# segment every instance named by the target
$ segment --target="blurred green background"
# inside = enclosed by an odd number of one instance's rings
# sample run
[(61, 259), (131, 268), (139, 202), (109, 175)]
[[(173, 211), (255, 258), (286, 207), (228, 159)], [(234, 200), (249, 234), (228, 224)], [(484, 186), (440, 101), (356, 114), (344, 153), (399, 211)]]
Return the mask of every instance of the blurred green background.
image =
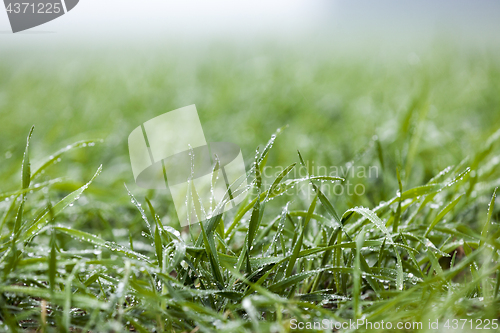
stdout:
[[(263, 43), (259, 46), (246, 47), (214, 43), (202, 48), (179, 47), (175, 52), (160, 48), (150, 54), (118, 49), (105, 55), (89, 52), (84, 55), (69, 52), (35, 57), (3, 50), (0, 68), (0, 191), (14, 191), (20, 187), (20, 168), (26, 136), (31, 126), (35, 125), (32, 147), (32, 163), (35, 167), (45, 157), (73, 142), (85, 139), (104, 139), (102, 144), (73, 152), (51, 168), (44, 177), (66, 177), (66, 183), (56, 185), (65, 193), (87, 181), (101, 163), (104, 171), (93, 185), (94, 201), (119, 206), (127, 200), (124, 182), (138, 197), (153, 193), (135, 186), (128, 155), (127, 138), (133, 128), (158, 115), (191, 104), (196, 104), (207, 140), (233, 142), (241, 146), (248, 171), (257, 147), (262, 147), (278, 128), (289, 125), (278, 138), (267, 165), (284, 167), (298, 161), (296, 150), (300, 150), (305, 158), (317, 166), (344, 166), (353, 161), (355, 166), (376, 166), (379, 171), (378, 177), (351, 180), (365, 186), (367, 195), (335, 196), (340, 211), (356, 205), (371, 207), (395, 195), (397, 189), (396, 168), (401, 165), (405, 188), (422, 184), (448, 165), (457, 165), (463, 158), (475, 153), (500, 124), (500, 59), (495, 48), (478, 50), (437, 41), (418, 52), (379, 53), (376, 48), (365, 52), (341, 51), (323, 44), (307, 48)], [(154, 193), (162, 201), (169, 201), (168, 193)]]

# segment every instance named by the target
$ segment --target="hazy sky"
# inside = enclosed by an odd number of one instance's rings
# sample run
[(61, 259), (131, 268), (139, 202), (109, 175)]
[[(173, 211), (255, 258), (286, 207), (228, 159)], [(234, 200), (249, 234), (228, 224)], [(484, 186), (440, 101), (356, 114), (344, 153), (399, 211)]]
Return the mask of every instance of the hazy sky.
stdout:
[(497, 41), (500, 28), (500, 1), (490, 0), (463, 1), (459, 0), (433, 1), (429, 0), (411, 1), (398, 0), (364, 1), (342, 0), (333, 1), (321, 0), (236, 1), (222, 0), (213, 1), (195, 0), (172, 1), (158, 0), (82, 0), (71, 12), (53, 21), (20, 34), (11, 35), (6, 11), (0, 8), (0, 48), (20, 45), (27, 46), (33, 42), (91, 44), (96, 43), (161, 43), (162, 38), (172, 38), (189, 41), (231, 38), (236, 39), (266, 38), (301, 39), (333, 36), (349, 39), (375, 38), (401, 40), (425, 37), (430, 38), (438, 34), (451, 35), (459, 39)]

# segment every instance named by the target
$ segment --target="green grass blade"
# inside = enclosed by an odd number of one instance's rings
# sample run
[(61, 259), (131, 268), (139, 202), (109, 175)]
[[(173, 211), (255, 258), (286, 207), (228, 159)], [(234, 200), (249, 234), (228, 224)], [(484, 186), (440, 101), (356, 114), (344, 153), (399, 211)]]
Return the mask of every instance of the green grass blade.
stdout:
[(31, 137), (33, 133), (34, 127), (35, 126), (32, 126), (29, 133), (27, 138), (26, 143), (22, 165), (22, 189), (25, 189), (29, 187), (31, 179), (31, 171), (29, 155), (29, 146)]
[(295, 244), (285, 272), (285, 277), (290, 277), (293, 271), (293, 269), (300, 253), (302, 247), (304, 235), (311, 218), (316, 206), (316, 202), (319, 195), (316, 195), (313, 200), (309, 208), (308, 213), (303, 225), (299, 236)]
[(151, 236), (152, 237), (154, 237), (154, 233), (153, 228), (146, 215), (142, 206), (130, 191), (126, 185), (124, 183), (124, 185), (131, 200), (131, 201), (136, 207), (139, 211), (144, 222), (145, 222), (148, 229), (149, 233)]
[(253, 241), (256, 235), (258, 228), (259, 228), (262, 215), (260, 213), (260, 200), (257, 200), (254, 205), (248, 228), (247, 239), (247, 247), (249, 251), (252, 249)]
[(403, 188), (402, 183), (400, 176), (400, 170), (398, 166), (397, 171), (397, 176), (399, 188), (399, 192), (398, 192), (400, 199), (398, 202), (398, 206), (396, 214), (394, 219), (393, 226), (393, 232), (396, 233), (398, 232), (399, 224), (401, 216), (401, 196), (403, 192)]
[(490, 236), (488, 236), (491, 224), (491, 219), (493, 214), (498, 187), (494, 190), (488, 209), (487, 217), (486, 221), (483, 226), (481, 233), (481, 239), (479, 245), (480, 246), (484, 245), (484, 240), (488, 238)]
[(427, 236), (432, 230), (442, 219), (442, 218), (456, 206), (462, 197), (464, 195), (462, 194), (450, 203), (440, 211), (431, 223), (424, 234), (424, 237), (428, 237)]
[(200, 222), (205, 248), (206, 253), (209, 259), (211, 268), (214, 275), (215, 281), (220, 290), (224, 288), (224, 280), (220, 271), (220, 266), (214, 241), (213, 235), (209, 238), (202, 223)]
[(360, 258), (361, 250), (364, 244), (365, 234), (364, 230), (360, 230), (362, 231), (357, 235), (356, 242), (356, 247), (354, 268), (353, 277), (353, 293), (352, 298), (353, 302), (354, 318), (357, 319), (361, 317), (360, 297), (361, 295), (361, 267)]
[(31, 176), (31, 180), (35, 179), (39, 175), (41, 174), (51, 165), (58, 162), (61, 158), (64, 155), (68, 152), (73, 151), (71, 150), (82, 148), (95, 146), (98, 143), (102, 143), (104, 140), (82, 140), (69, 145), (59, 150), (50, 156), (44, 161), (41, 164)]
[(32, 238), (36, 236), (39, 231), (49, 222), (48, 218), (50, 213), (54, 217), (61, 213), (61, 212), (75, 201), (79, 199), (82, 193), (88, 188), (95, 178), (99, 175), (102, 170), (102, 164), (93, 176), (90, 181), (64, 198), (55, 205), (52, 208), (50, 212), (48, 211), (43, 215), (32, 223), (22, 235), (22, 239), (25, 241)]

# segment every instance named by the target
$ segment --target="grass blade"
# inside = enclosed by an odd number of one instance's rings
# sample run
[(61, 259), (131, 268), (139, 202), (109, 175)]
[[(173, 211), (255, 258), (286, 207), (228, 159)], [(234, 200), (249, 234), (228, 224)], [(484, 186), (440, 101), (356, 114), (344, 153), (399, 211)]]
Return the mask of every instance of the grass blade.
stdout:
[(483, 245), (485, 240), (488, 239), (488, 236), (491, 224), (491, 220), (494, 209), (496, 197), (496, 192), (497, 194), (498, 187), (494, 190), (488, 209), (487, 217), (486, 221), (483, 226), (481, 234), (481, 239), (479, 243), (479, 247)]
[(308, 213), (304, 222), (302, 229), (293, 249), (292, 254), (290, 258), (286, 269), (285, 276), (287, 278), (291, 276), (294, 267), (301, 250), (303, 242), (304, 234), (310, 221), (315, 208), (318, 195), (316, 195), (313, 200), (309, 208)]
[(438, 214), (435, 218), (431, 223), (424, 234), (424, 237), (428, 237), (427, 236), (430, 232), (442, 219), (442, 218), (456, 206), (462, 197), (464, 195), (462, 194), (450, 203), (444, 208)]
[(56, 216), (75, 201), (79, 199), (82, 193), (88, 188), (95, 178), (99, 175), (102, 170), (102, 164), (93, 176), (90, 181), (64, 198), (55, 205), (54, 205), (50, 211), (48, 211), (39, 218), (34, 221), (27, 229), (23, 234), (22, 239), (25, 241), (34, 238), (42, 228), (44, 226), (49, 222), (48, 217), (52, 218)]

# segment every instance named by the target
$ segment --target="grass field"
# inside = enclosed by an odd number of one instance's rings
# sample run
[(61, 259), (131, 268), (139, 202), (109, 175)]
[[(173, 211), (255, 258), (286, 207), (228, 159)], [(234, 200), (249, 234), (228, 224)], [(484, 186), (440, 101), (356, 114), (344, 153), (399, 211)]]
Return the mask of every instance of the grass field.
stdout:
[[(211, 332), (289, 332), (301, 323), (314, 325), (309, 331), (332, 332), (331, 326), (358, 320), (372, 323), (391, 322), (393, 331), (468, 332), (481, 327), (495, 332), (500, 318), (499, 206), (494, 204), (496, 189), (500, 184), (500, 63), (497, 51), (472, 51), (443, 45), (403, 56), (353, 55), (321, 51), (263, 47), (244, 52), (208, 48), (203, 56), (160, 51), (154, 56), (70, 56), (33, 60), (4, 51), (0, 72), (0, 318), (0, 331), (75, 332)], [(134, 184), (126, 140), (132, 129), (155, 116), (191, 104), (196, 104), (208, 141), (229, 141), (241, 146), (251, 187), (241, 206), (189, 228), (181, 228), (168, 192), (141, 189)], [(387, 331), (387, 324), (378, 329), (348, 328), (342, 331)], [(347, 194), (347, 182), (357, 187), (358, 193)], [(413, 328), (396, 329), (398, 322), (411, 323)], [(440, 330), (428, 329), (438, 319)]]

